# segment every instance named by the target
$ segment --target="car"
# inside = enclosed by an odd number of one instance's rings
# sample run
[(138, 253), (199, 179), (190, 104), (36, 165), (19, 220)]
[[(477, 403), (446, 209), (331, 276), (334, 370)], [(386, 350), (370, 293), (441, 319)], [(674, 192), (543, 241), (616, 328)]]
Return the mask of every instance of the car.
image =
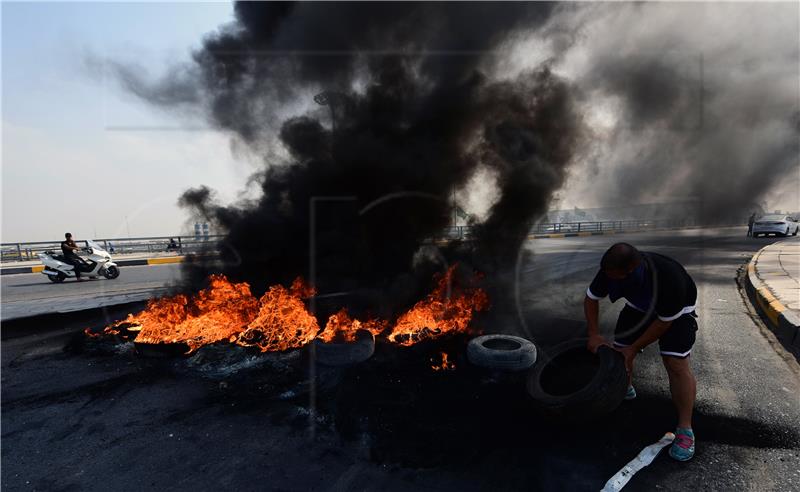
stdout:
[(769, 234), (781, 235), (786, 236), (790, 235), (795, 236), (800, 228), (800, 225), (795, 217), (783, 214), (769, 214), (761, 217), (754, 222), (752, 233), (753, 237), (758, 237), (760, 234), (765, 236)]

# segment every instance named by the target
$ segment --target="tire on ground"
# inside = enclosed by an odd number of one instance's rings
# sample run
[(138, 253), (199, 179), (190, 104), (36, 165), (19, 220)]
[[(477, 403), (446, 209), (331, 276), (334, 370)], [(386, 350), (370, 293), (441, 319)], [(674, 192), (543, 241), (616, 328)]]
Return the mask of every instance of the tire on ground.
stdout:
[(369, 331), (363, 330), (359, 330), (356, 335), (356, 342), (332, 343), (327, 343), (315, 338), (314, 342), (316, 359), (319, 364), (330, 366), (344, 366), (357, 364), (365, 361), (373, 355), (375, 347), (375, 343), (374, 336)]
[(528, 369), (536, 362), (537, 352), (535, 345), (525, 338), (507, 335), (495, 334), (476, 337), (469, 342), (467, 349), (468, 360), (474, 365), (490, 369), (509, 371), (518, 371)]
[(546, 415), (559, 418), (588, 420), (606, 415), (616, 409), (623, 400), (627, 390), (628, 380), (622, 355), (609, 347), (601, 346), (595, 355), (588, 351), (584, 340), (577, 340), (560, 345), (542, 355), (539, 362), (531, 371), (528, 377), (527, 390), (532, 399), (533, 406)]

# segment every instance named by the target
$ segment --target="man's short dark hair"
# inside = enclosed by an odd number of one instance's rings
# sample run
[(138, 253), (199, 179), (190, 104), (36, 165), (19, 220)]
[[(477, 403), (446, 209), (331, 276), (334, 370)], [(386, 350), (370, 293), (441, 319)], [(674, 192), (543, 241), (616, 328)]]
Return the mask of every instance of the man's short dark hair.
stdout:
[(627, 243), (620, 242), (613, 245), (605, 252), (601, 260), (601, 269), (604, 271), (623, 271), (627, 272), (641, 261), (641, 253), (633, 246)]
[(71, 237), (72, 235), (72, 234), (68, 232), (66, 233), (65, 234), (65, 238), (67, 238), (67, 239)]

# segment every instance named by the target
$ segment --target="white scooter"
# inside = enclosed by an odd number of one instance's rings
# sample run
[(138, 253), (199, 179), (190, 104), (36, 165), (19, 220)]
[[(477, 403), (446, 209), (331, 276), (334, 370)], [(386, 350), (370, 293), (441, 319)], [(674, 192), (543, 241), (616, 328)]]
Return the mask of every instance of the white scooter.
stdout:
[[(78, 267), (82, 276), (87, 276), (91, 278), (95, 278), (102, 275), (108, 279), (114, 279), (118, 277), (120, 272), (118, 267), (112, 260), (110, 254), (92, 240), (86, 240), (88, 247), (83, 249), (88, 255), (84, 260), (84, 264)], [(75, 278), (75, 266), (66, 262), (62, 255), (56, 254), (52, 251), (46, 251), (38, 255), (45, 267), (41, 273), (47, 276), (49, 280), (55, 283), (63, 282), (67, 278)]]

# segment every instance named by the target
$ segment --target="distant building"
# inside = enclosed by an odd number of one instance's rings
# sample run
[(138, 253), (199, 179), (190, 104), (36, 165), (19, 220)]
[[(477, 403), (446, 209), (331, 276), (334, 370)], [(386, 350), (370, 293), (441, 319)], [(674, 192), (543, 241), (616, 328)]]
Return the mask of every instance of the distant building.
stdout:
[(195, 240), (208, 239), (209, 235), (209, 223), (199, 223), (199, 222), (194, 225), (195, 236)]

